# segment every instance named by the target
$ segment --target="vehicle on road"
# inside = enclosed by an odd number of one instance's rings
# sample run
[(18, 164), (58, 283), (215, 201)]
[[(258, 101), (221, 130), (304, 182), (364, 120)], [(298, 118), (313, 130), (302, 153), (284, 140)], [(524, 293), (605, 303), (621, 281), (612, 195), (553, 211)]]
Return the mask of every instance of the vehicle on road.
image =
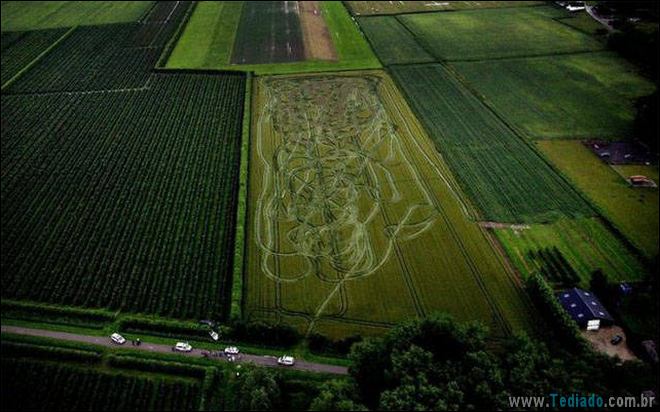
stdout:
[(217, 325), (216, 324), (214, 321), (210, 320), (201, 320), (198, 322), (202, 325), (205, 325), (211, 328), (213, 328)]
[(113, 333), (110, 337), (112, 342), (116, 344), (123, 345), (126, 341), (126, 339), (118, 333)]
[(214, 341), (218, 341), (219, 337), (219, 334), (213, 330), (209, 332), (209, 334)]
[(620, 344), (623, 340), (623, 337), (620, 335), (615, 335), (610, 341), (612, 345), (616, 345)]
[(173, 348), (172, 346), (172, 351), (179, 352), (191, 352), (193, 348), (192, 347), (188, 342), (177, 342), (175, 346)]
[(224, 349), (224, 353), (228, 355), (236, 355), (240, 353), (240, 349), (234, 346), (229, 346)]
[(279, 357), (277, 361), (278, 365), (288, 366), (292, 366), (295, 364), (295, 360), (294, 357), (288, 355), (284, 355), (284, 356)]

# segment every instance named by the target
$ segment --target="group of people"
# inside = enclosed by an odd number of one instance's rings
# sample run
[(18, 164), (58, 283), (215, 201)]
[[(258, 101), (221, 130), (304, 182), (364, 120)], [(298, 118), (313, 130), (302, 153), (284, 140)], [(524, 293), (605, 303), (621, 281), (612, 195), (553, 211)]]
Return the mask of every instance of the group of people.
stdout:
[(141, 345), (141, 341), (140, 338), (136, 338), (136, 339), (131, 341), (131, 344), (134, 346), (139, 346)]

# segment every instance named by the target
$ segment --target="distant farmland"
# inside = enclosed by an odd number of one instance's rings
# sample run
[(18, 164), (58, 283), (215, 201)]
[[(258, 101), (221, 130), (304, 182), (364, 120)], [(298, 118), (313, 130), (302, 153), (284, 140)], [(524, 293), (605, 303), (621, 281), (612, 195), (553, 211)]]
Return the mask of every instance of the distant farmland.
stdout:
[(258, 74), (272, 74), (377, 68), (381, 66), (358, 27), (342, 4), (338, 1), (316, 2), (277, 1), (262, 5), (257, 2), (199, 2), (166, 64), (166, 68), (211, 69), (253, 71)]
[(441, 11), (449, 11), (469, 9), (490, 8), (513, 7), (529, 6), (543, 4), (543, 2), (537, 1), (434, 1), (425, 0), (421, 1), (346, 1), (347, 6), (353, 15), (371, 15), (388, 14), (411, 13)]
[(604, 45), (592, 37), (556, 21), (552, 17), (566, 17), (566, 11), (549, 7), (526, 7), (470, 10), (447, 13), (429, 13), (404, 15), (397, 17), (413, 34), (424, 48), (440, 60), (484, 60), (495, 58), (542, 55), (599, 50), (603, 49)]
[(476, 62), (452, 63), (453, 67), (477, 90), (496, 111), (531, 138), (619, 138), (632, 135), (632, 125), (635, 113), (633, 105), (636, 98), (652, 93), (655, 87), (651, 82), (637, 74), (633, 66), (612, 52), (602, 52), (560, 56)]
[(159, 3), (140, 25), (133, 23), (75, 28), (68, 37), (2, 91), (2, 298), (91, 307), (104, 307), (180, 318), (223, 317), (226, 313), (231, 275), (245, 75), (237, 73), (227, 75), (160, 73), (150, 71), (161, 50), (178, 24), (189, 4)]
[(437, 149), (444, 157), (464, 190), (478, 207), (484, 219), (505, 222), (543, 222), (553, 220), (563, 215), (578, 216), (594, 214), (590, 208), (569, 185), (560, 178), (521, 138), (516, 135), (453, 77), (451, 73), (440, 65), (413, 65), (407, 66), (392, 66), (391, 71), (436, 145)]
[(603, 162), (580, 142), (576, 141), (552, 140), (537, 142), (542, 151), (596, 206), (602, 214), (618, 228), (649, 260), (658, 254), (659, 218), (659, 200), (657, 188), (632, 188), (627, 181), (612, 168)]
[(374, 72), (356, 76), (328, 76), (259, 78), (253, 103), (253, 135), (250, 164), (250, 189), (245, 314), (251, 319), (281, 320), (298, 326), (302, 331), (319, 331), (335, 337), (350, 335), (358, 325), (364, 334), (404, 319), (442, 309), (462, 320), (482, 320), (498, 335), (525, 328), (528, 323), (524, 301), (483, 231), (469, 219), (470, 210), (447, 169), (388, 77)]
[(359, 24), (367, 36), (375, 52), (384, 65), (395, 64), (403, 64), (433, 62), (435, 59), (422, 48), (408, 30), (400, 23), (398, 19), (392, 16), (376, 16), (370, 17), (359, 18)]

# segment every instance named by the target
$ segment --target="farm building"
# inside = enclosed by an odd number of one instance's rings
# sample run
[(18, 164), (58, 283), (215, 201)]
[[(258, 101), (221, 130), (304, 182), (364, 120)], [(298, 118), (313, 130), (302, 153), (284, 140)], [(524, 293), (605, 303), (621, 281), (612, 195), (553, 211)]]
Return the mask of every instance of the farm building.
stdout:
[(592, 292), (583, 290), (578, 288), (572, 288), (557, 293), (558, 300), (564, 308), (569, 314), (578, 324), (582, 328), (586, 328), (589, 330), (596, 330), (601, 326), (611, 325), (614, 322), (612, 317), (598, 299)]

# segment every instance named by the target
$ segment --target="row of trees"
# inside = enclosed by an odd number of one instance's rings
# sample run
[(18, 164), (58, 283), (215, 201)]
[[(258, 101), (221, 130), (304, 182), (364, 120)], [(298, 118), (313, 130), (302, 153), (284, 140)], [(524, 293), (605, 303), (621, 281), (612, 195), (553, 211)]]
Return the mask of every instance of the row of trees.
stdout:
[[(552, 349), (545, 343), (522, 335), (509, 338), (498, 344), (488, 341), (488, 330), (477, 323), (458, 324), (451, 317), (436, 315), (428, 318), (409, 322), (393, 329), (384, 337), (367, 339), (353, 345), (350, 355), (351, 362), (350, 377), (332, 380), (321, 387), (309, 405), (310, 410), (454, 410), (465, 409), (488, 410), (510, 409), (509, 396), (541, 396), (551, 394), (595, 393), (610, 396), (639, 396), (642, 391), (653, 387), (655, 379), (651, 367), (640, 362), (619, 363), (617, 359), (601, 355), (585, 348), (561, 349), (562, 345), (552, 345)], [(270, 410), (282, 405), (281, 372), (256, 368), (248, 371), (239, 378), (236, 408), (242, 410)]]

